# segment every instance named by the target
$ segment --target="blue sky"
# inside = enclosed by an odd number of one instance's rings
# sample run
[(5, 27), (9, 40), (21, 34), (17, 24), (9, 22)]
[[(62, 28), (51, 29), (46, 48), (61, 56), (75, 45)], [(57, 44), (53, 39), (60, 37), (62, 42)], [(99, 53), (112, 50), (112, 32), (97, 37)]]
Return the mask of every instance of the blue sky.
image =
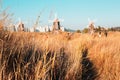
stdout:
[[(52, 19), (54, 18), (54, 14), (57, 13), (59, 18), (62, 19), (64, 19), (64, 22), (61, 23), (64, 27), (74, 29), (82, 29), (86, 27), (87, 27), (88, 23), (88, 18), (92, 19), (90, 20), (96, 19), (95, 25), (98, 26), (98, 25), (108, 27), (116, 26), (120, 26), (120, 0), (3, 0), (2, 3), (2, 8), (4, 9), (8, 7), (9, 7), (9, 11), (10, 13), (14, 13), (14, 18), (17, 22), (18, 18), (20, 18), (24, 21), (26, 22), (27, 21), (31, 22), (35, 21), (38, 15), (42, 12), (40, 20), (40, 24), (43, 25), (47, 25), (51, 23), (48, 23), (49, 18), (50, 19)], [(52, 17), (49, 16), (51, 15)]]

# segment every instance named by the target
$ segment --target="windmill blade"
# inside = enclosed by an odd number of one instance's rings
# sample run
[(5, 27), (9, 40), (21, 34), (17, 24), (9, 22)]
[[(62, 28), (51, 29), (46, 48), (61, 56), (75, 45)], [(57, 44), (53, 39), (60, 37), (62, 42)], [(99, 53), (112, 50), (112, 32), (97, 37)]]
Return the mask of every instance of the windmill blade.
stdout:
[(57, 13), (55, 13), (55, 19), (59, 18), (58, 17)]
[(59, 19), (60, 22), (64, 22), (64, 19)]

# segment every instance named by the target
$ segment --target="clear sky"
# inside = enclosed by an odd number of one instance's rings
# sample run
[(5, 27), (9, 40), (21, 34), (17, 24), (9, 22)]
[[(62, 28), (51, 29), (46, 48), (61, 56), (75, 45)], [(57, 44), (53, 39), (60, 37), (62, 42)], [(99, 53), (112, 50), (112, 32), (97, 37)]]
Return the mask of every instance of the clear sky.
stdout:
[[(96, 19), (95, 25), (105, 26), (106, 27), (111, 26), (109, 27), (116, 26), (120, 26), (120, 0), (3, 0), (2, 3), (2, 8), (6, 8), (9, 7), (9, 11), (10, 13), (14, 13), (14, 17), (16, 20), (17, 22), (18, 18), (20, 18), (24, 21), (31, 21), (31, 22), (36, 20), (37, 16), (42, 12), (40, 20), (40, 24), (43, 25), (47, 25), (51, 23), (48, 23), (48, 20), (51, 19), (49, 20), (53, 19), (54, 15), (54, 13), (57, 13), (59, 18), (62, 19), (64, 19), (64, 22), (61, 23), (64, 27), (74, 29), (81, 29), (85, 28), (88, 24), (88, 18), (92, 19), (90, 20)], [(50, 17), (51, 16), (53, 17)]]

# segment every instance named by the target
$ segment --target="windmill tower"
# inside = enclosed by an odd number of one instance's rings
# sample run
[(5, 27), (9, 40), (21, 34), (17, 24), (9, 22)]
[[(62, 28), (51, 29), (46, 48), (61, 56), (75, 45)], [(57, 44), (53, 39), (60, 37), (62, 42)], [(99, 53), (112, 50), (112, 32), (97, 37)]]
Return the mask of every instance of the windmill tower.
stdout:
[(19, 17), (18, 29), (18, 31), (24, 31), (24, 25), (21, 19)]
[(88, 24), (90, 34), (93, 34), (95, 31), (95, 24), (96, 20), (90, 20), (88, 17), (89, 26)]
[(53, 23), (52, 27), (53, 29), (53, 31), (58, 30), (60, 30), (60, 26), (61, 28), (60, 22), (65, 21), (62, 19), (58, 19), (57, 14), (56, 12), (55, 17), (53, 20), (50, 20), (48, 21)]

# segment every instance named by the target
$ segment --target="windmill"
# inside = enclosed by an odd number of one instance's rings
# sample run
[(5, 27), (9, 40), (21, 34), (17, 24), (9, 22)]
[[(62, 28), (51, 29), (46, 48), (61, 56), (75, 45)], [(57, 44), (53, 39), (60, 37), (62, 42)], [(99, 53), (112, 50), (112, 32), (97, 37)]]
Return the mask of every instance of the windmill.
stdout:
[(92, 20), (91, 21), (89, 17), (88, 19), (89, 25), (88, 25), (90, 33), (91, 34), (93, 34), (94, 33), (95, 23), (97, 20), (96, 19)]
[(53, 24), (52, 28), (53, 26), (53, 31), (58, 30), (60, 30), (60, 26), (61, 28), (60, 23), (61, 22), (65, 21), (62, 19), (58, 19), (57, 13), (55, 13), (54, 18), (53, 20), (49, 20), (49, 24), (50, 23), (52, 22)]
[(17, 27), (18, 29), (16, 30), (20, 31), (24, 31), (24, 25), (21, 19), (22, 18), (18, 18), (19, 22), (18, 21)]

